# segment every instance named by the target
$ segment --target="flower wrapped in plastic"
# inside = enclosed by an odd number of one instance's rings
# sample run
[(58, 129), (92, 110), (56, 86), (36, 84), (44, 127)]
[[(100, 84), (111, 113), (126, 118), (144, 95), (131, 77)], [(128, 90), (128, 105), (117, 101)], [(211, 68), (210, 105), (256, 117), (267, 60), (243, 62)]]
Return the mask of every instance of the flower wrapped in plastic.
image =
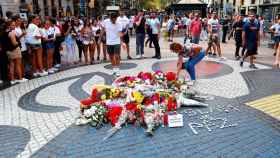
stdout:
[(161, 71), (157, 70), (159, 71), (155, 71), (153, 75), (155, 80), (156, 80), (157, 83), (162, 84), (165, 80), (165, 74)]
[(76, 120), (76, 125), (83, 125), (88, 124), (94, 127), (98, 128), (102, 127), (104, 123), (107, 123), (107, 119), (106, 116), (107, 110), (103, 103), (101, 102), (94, 102), (90, 107), (90, 108), (84, 110), (82, 115)]

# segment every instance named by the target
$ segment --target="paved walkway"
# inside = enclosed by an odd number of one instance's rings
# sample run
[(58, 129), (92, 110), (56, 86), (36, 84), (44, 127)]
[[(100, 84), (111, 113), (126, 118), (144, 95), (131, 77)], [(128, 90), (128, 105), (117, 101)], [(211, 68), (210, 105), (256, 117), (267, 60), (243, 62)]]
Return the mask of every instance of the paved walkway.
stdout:
[[(274, 70), (267, 66), (258, 64), (259, 70), (251, 71), (246, 63), (241, 69), (238, 62), (232, 60), (222, 61), (212, 58), (198, 65), (198, 82), (195, 88), (199, 91), (215, 96), (215, 100), (208, 101), (209, 108), (183, 108), (178, 111), (184, 115), (184, 127), (175, 129), (169, 128), (160, 128), (156, 130), (155, 136), (151, 138), (144, 135), (144, 129), (129, 126), (125, 127), (112, 137), (105, 141), (102, 140), (110, 126), (97, 130), (88, 126), (78, 127), (73, 124), (75, 119), (78, 115), (79, 100), (90, 95), (92, 85), (102, 83), (111, 84), (114, 78), (111, 74), (110, 65), (106, 63), (74, 68), (45, 77), (34, 79), (22, 84), (16, 85), (7, 89), (0, 91), (0, 157), (6, 158), (19, 157), (52, 157), (115, 157), (214, 157), (212, 158), (223, 157), (229, 158), (234, 157), (254, 158), (252, 157), (275, 158), (280, 157), (280, 122), (270, 113), (263, 112), (254, 106), (249, 106), (262, 99), (280, 94), (279, 70)], [(165, 71), (172, 70), (172, 66), (176, 60), (176, 56), (168, 51), (168, 43), (161, 43), (163, 56), (162, 60), (148, 59), (123, 61), (121, 75), (134, 75), (141, 71), (150, 71), (158, 69)], [(233, 49), (228, 43), (225, 53), (228, 57)], [(265, 58), (269, 58), (269, 52), (260, 52)], [(146, 56), (153, 56), (152, 51), (148, 48)], [(274, 105), (275, 110), (279, 110), (279, 105)]]

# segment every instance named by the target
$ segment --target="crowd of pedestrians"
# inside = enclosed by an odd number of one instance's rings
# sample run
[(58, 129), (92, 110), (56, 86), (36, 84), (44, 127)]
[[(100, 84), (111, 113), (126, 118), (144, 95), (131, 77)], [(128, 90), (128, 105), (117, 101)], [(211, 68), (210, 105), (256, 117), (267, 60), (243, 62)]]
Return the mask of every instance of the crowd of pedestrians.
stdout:
[[(69, 17), (62, 18), (41, 17), (37, 15), (29, 16), (28, 20), (23, 20), (18, 16), (14, 16), (8, 19), (0, 19), (0, 71), (0, 82), (4, 82), (13, 85), (17, 83), (25, 82), (32, 78), (53, 74), (61, 69), (62, 64), (67, 66), (87, 64), (93, 64), (105, 62), (109, 59), (113, 67), (112, 73), (117, 76), (119, 75), (120, 55), (121, 49), (125, 52), (128, 60), (132, 59), (132, 55), (136, 54), (136, 59), (141, 59), (145, 57), (144, 46), (148, 46), (156, 51), (152, 58), (161, 59), (161, 51), (159, 43), (160, 36), (163, 36), (169, 42), (173, 42), (175, 35), (183, 35), (185, 44), (193, 43), (198, 45), (200, 41), (207, 41), (208, 46), (205, 50), (205, 54), (206, 58), (214, 56), (218, 56), (222, 60), (227, 60), (222, 54), (220, 41), (224, 43), (233, 36), (236, 44), (236, 49), (234, 55), (236, 60), (240, 60), (240, 66), (242, 66), (246, 58), (250, 56), (250, 68), (256, 69), (257, 68), (254, 64), (261, 38), (265, 37), (264, 19), (256, 16), (252, 11), (248, 16), (242, 15), (235, 15), (231, 19), (226, 16), (223, 18), (218, 17), (216, 12), (209, 13), (206, 18), (201, 18), (199, 13), (187, 13), (182, 16), (168, 15), (164, 15), (153, 12), (146, 13), (140, 10), (136, 15), (127, 16), (122, 10), (118, 13), (113, 13), (106, 17), (102, 16), (98, 17), (85, 18)], [(275, 61), (274, 66), (279, 68), (280, 62), (280, 18), (278, 17), (273, 25), (269, 28), (275, 43)], [(130, 37), (135, 33), (136, 42), (136, 52), (131, 52), (130, 46)], [(241, 55), (239, 52), (242, 47)]]

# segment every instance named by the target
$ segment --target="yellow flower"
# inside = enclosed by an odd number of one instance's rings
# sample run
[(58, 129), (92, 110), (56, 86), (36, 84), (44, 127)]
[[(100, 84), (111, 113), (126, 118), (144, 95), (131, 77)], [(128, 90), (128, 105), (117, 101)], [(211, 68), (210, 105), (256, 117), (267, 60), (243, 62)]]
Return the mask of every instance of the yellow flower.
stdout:
[(133, 97), (138, 104), (141, 104), (143, 102), (144, 98), (144, 97), (140, 92), (136, 91), (137, 92), (132, 92)]
[(104, 93), (101, 97), (101, 100), (106, 100), (106, 95)]

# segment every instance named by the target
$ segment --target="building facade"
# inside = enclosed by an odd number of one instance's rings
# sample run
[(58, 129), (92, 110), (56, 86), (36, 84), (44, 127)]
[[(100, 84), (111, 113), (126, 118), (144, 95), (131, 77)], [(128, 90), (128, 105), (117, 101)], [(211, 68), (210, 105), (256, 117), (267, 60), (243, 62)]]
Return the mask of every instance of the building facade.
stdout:
[(9, 13), (10, 12), (14, 14), (22, 13), (33, 14), (38, 14), (42, 16), (54, 16), (72, 15), (73, 13), (73, 0), (1, 0), (0, 3), (0, 12), (1, 16), (6, 16), (7, 12)]

